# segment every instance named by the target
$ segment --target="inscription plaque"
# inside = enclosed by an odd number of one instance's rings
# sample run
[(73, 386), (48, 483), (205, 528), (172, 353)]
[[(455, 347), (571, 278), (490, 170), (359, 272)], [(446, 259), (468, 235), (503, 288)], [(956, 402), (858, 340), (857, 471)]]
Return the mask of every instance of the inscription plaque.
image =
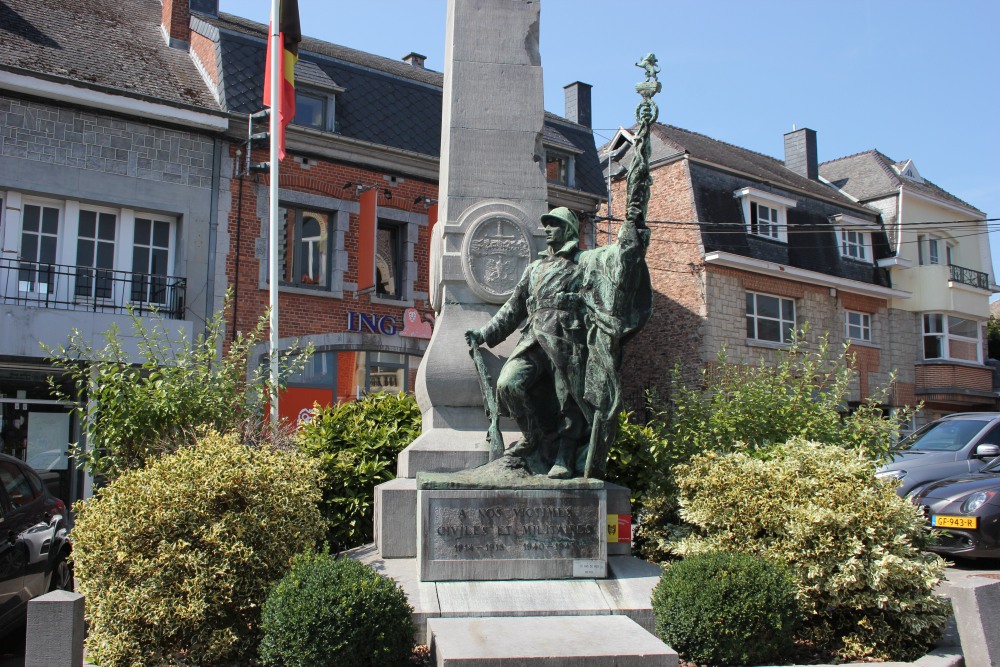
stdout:
[(585, 578), (603, 578), (606, 574), (607, 547), (606, 536), (606, 490), (492, 490), (458, 489), (454, 490), (419, 490), (418, 497), (420, 530), (418, 556), (422, 581)]

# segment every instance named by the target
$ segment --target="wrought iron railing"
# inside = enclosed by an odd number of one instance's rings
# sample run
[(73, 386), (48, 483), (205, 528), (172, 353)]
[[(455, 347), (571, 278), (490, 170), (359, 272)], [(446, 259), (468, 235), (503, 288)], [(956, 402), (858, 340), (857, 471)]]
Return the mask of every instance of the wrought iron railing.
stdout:
[(989, 274), (975, 270), (951, 264), (949, 266), (949, 279), (954, 282), (958, 282), (967, 285), (987, 290), (990, 288), (989, 281)]
[(169, 319), (183, 319), (187, 280), (178, 277), (81, 266), (55, 264), (0, 258), (0, 303), (56, 309), (108, 313), (125, 313), (129, 308), (141, 315), (155, 312)]

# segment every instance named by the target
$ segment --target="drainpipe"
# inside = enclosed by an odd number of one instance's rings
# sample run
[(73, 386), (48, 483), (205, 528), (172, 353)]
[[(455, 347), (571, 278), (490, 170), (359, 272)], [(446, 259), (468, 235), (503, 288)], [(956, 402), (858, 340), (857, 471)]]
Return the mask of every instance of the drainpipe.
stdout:
[(209, 229), (208, 246), (208, 257), (205, 322), (207, 334), (207, 323), (215, 313), (214, 296), (214, 290), (216, 279), (216, 248), (218, 232), (218, 212), (221, 177), (222, 142), (217, 136), (213, 141), (213, 159), (211, 185), (211, 195)]
[(903, 222), (902, 218), (903, 212), (903, 186), (901, 183), (898, 188), (896, 227), (896, 256), (900, 258), (902, 250)]

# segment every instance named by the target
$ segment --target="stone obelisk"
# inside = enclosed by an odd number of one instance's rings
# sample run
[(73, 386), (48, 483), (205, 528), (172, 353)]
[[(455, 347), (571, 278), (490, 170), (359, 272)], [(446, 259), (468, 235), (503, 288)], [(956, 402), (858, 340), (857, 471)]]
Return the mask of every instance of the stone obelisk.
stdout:
[[(539, 218), (547, 209), (547, 185), (542, 141), (544, 120), (542, 71), (539, 53), (540, 0), (448, 0), (443, 101), (439, 220), (432, 239), (429, 293), (437, 315), (433, 336), (418, 371), (416, 391), (423, 417), (423, 433), (400, 457), (399, 476), (412, 478), (419, 471), (456, 471), (486, 462), (488, 454), (484, 442), (487, 425), (478, 377), (464, 338), (466, 329), (481, 327), (508, 297), (530, 261), (544, 245)], [(485, 354), (495, 380), (501, 358), (514, 346), (512, 341)], [(519, 433), (511, 421), (504, 435), (508, 445)]]

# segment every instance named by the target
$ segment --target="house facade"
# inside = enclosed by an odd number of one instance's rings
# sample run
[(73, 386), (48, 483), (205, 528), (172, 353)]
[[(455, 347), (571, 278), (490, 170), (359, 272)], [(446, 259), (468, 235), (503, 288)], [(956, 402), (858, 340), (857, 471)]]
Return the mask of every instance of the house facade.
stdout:
[[(296, 115), (285, 135), (288, 153), (279, 170), (279, 348), (311, 344), (316, 350), (306, 371), (292, 380), (278, 404), (283, 419), (308, 418), (312, 406), (352, 400), (374, 391), (413, 391), (417, 368), (432, 333), (434, 317), (428, 294), (430, 235), (436, 220), (441, 125), (443, 75), (426, 67), (424, 57), (412, 52), (397, 61), (304, 36), (295, 69)], [(191, 4), (187, 27), (174, 37), (189, 42), (191, 55), (218, 104), (229, 116), (217, 215), (228, 223), (220, 230), (220, 251), (225, 254), (225, 277), (234, 290), (228, 323), (230, 334), (251, 329), (269, 305), (269, 177), (251, 167), (267, 160), (266, 150), (247, 143), (248, 135), (266, 130), (266, 121), (249, 119), (261, 109), (267, 26)], [(548, 113), (543, 130), (552, 206), (566, 205), (591, 219), (605, 191), (590, 124), (590, 87), (578, 82), (567, 86), (567, 119)], [(163, 0), (178, 13), (189, 7), (184, 0)], [(264, 364), (268, 350), (261, 344), (256, 358)]]
[(909, 298), (893, 298), (889, 306), (898, 311), (900, 341), (917, 349), (912, 361), (914, 399), (925, 403), (924, 418), (928, 420), (953, 411), (997, 410), (997, 393), (987, 361), (985, 328), (989, 315), (989, 297), (1000, 290), (995, 283), (985, 214), (923, 177), (912, 160), (897, 162), (876, 150), (871, 150), (821, 164), (820, 177), (844, 194), (881, 213), (886, 229), (892, 255), (880, 263), (889, 269), (893, 286), (910, 294)]
[(26, 459), (42, 471), (60, 497), (70, 501), (85, 493), (86, 478), (73, 473), (65, 455), (67, 443), (80, 440), (80, 429), (66, 406), (52, 400), (45, 378), (53, 372), (40, 345), (63, 346), (74, 328), (97, 348), (104, 344), (103, 334), (116, 325), (128, 336), (130, 307), (144, 320), (192, 336), (218, 305), (226, 285), (217, 281), (215, 239), (219, 222), (214, 204), (219, 186), (222, 137), (228, 123), (185, 50), (172, 48), (162, 36), (163, 8), (156, 0), (136, 0), (123, 7), (107, 1), (10, 0), (0, 14), (0, 435), (3, 451)]
[[(655, 296), (653, 319), (625, 351), (624, 376), (633, 409), (641, 409), (641, 397), (646, 388), (666, 388), (671, 370), (678, 365), (690, 380), (723, 349), (728, 361), (753, 364), (770, 362), (776, 351), (788, 345), (794, 332), (806, 326), (806, 340), (814, 344), (825, 333), (834, 349), (846, 343), (856, 358), (858, 378), (849, 401), (865, 401), (877, 389), (887, 385), (894, 370), (898, 373), (889, 407), (913, 405), (914, 365), (918, 340), (911, 317), (900, 318), (896, 303), (909, 299), (911, 293), (892, 284), (889, 270), (880, 264), (893, 254), (877, 210), (861, 204), (819, 180), (815, 131), (804, 129), (786, 135), (783, 161), (668, 125), (653, 126), (651, 169), (653, 180), (648, 216), (653, 238), (647, 255)], [(612, 178), (611, 217), (620, 216), (624, 205), (624, 170), (630, 158), (630, 136), (622, 130), (603, 150), (602, 159)]]

